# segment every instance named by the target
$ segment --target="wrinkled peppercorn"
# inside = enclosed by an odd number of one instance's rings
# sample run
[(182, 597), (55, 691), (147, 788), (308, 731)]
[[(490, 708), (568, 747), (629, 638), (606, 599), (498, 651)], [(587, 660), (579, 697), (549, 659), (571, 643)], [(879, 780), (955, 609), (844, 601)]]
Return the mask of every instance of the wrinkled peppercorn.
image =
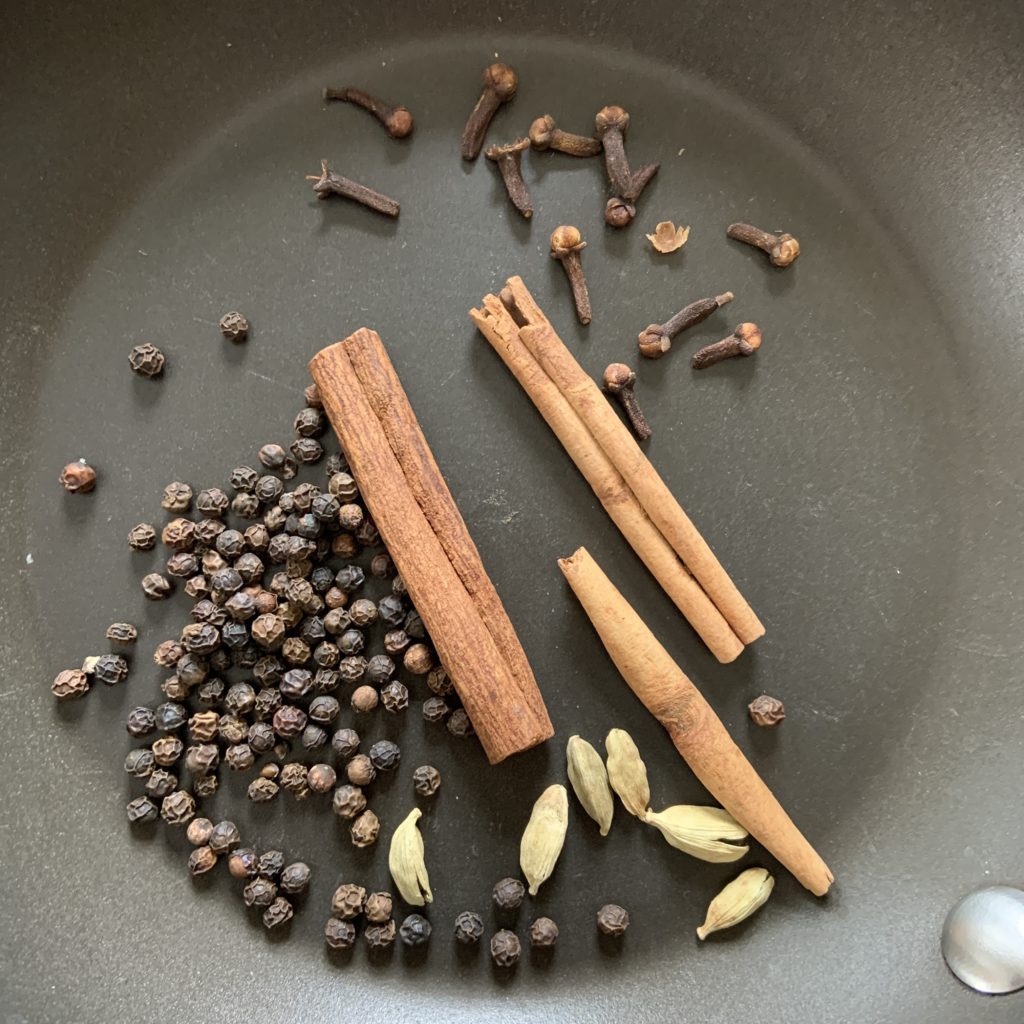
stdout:
[(490, 941), (490, 948), (491, 956), (495, 964), (500, 967), (512, 967), (518, 962), (521, 952), (521, 946), (520, 941), (514, 933), (505, 929), (497, 931)]
[(215, 853), (220, 854), (227, 853), (238, 847), (241, 841), (241, 836), (238, 828), (232, 821), (223, 820), (214, 825), (209, 839), (208, 844)]
[(376, 924), (384, 923), (391, 918), (393, 910), (393, 899), (391, 894), (386, 892), (374, 892), (367, 896), (365, 902), (365, 915), (368, 922)]
[(258, 454), (258, 458), (261, 464), (266, 468), (272, 470), (282, 470), (286, 464), (287, 458), (287, 454), (284, 448), (278, 444), (274, 443), (269, 443), (260, 448)]
[(177, 825), (185, 825), (195, 814), (195, 802), (192, 795), (186, 791), (177, 790), (163, 799), (161, 805), (161, 816), (168, 824)]
[(507, 877), (495, 884), (492, 895), (494, 903), (499, 909), (509, 911), (518, 909), (521, 905), (525, 895), (525, 887), (522, 882), (515, 878)]
[(59, 672), (51, 684), (51, 691), (58, 700), (65, 700), (77, 698), (88, 692), (91, 682), (86, 673), (78, 669), (70, 669)]
[(175, 518), (167, 523), (163, 528), (161, 534), (161, 540), (167, 546), (177, 551), (184, 551), (189, 550), (195, 545), (195, 524), (190, 520), (182, 518)]
[(266, 928), (271, 929), (278, 927), (288, 922), (293, 917), (294, 911), (292, 905), (285, 897), (277, 896), (262, 914), (262, 922)]
[(187, 512), (191, 506), (193, 495), (192, 488), (184, 482), (176, 481), (167, 485), (164, 489), (161, 501), (161, 506), (168, 511), (177, 512)]
[(554, 921), (547, 917), (539, 917), (532, 922), (530, 930), (530, 943), (535, 948), (549, 948), (554, 946), (557, 940), (559, 932), (558, 928)]
[(377, 691), (373, 687), (367, 686), (360, 686), (351, 694), (351, 705), (354, 711), (361, 713), (367, 713), (375, 709), (379, 701), (379, 696)]
[(327, 424), (326, 418), (319, 408), (309, 406), (300, 410), (296, 416), (293, 426), (297, 435), (304, 437), (319, 437), (325, 432)]
[(298, 437), (290, 444), (289, 448), (297, 462), (304, 464), (312, 464), (318, 462), (324, 455), (323, 445), (313, 437)]
[(336, 698), (329, 696), (318, 696), (311, 701), (308, 710), (309, 719), (319, 724), (331, 724), (340, 712), (340, 705)]
[(409, 706), (409, 693), (407, 687), (397, 680), (393, 680), (380, 691), (380, 698), (386, 711), (396, 713), (403, 711)]
[(142, 578), (142, 588), (146, 597), (151, 600), (161, 600), (167, 598), (171, 593), (173, 589), (173, 585), (171, 581), (161, 574), (155, 573), (149, 573)]
[(187, 579), (197, 574), (199, 569), (199, 563), (195, 555), (190, 552), (182, 551), (173, 555), (166, 561), (166, 570), (169, 575), (176, 578)]
[(218, 788), (218, 777), (215, 773), (203, 776), (192, 779), (192, 787), (194, 796), (198, 799), (203, 799), (211, 797), (215, 794)]
[(353, 478), (344, 471), (340, 471), (330, 476), (328, 483), (328, 488), (331, 494), (338, 498), (342, 502), (350, 502), (355, 500), (359, 493), (358, 488)]
[(239, 848), (233, 851), (230, 855), (227, 862), (229, 872), (235, 879), (248, 879), (255, 878), (258, 874), (258, 858), (255, 850)]
[(150, 734), (157, 729), (155, 712), (151, 708), (140, 706), (132, 709), (127, 716), (126, 727), (130, 735), (137, 737), (142, 737)]
[(279, 789), (278, 785), (272, 780), (261, 777), (258, 777), (249, 784), (247, 792), (248, 798), (254, 802), (259, 803), (268, 802), (277, 796)]
[(202, 712), (198, 712), (189, 719), (188, 724), (189, 735), (194, 740), (200, 742), (209, 742), (217, 736), (220, 716), (216, 711), (208, 710)]
[(182, 639), (187, 651), (199, 655), (207, 655), (213, 652), (221, 643), (221, 633), (216, 626), (206, 622), (189, 623), (182, 631)]
[[(202, 555), (200, 566), (204, 574), (211, 576), (215, 573), (224, 569), (227, 564), (224, 558), (214, 550), (206, 550)], [(211, 590), (213, 589), (212, 579), (210, 582)]]
[(346, 656), (359, 655), (364, 648), (366, 639), (364, 633), (359, 630), (353, 629), (348, 629), (338, 638), (337, 645), (340, 652)]
[(285, 858), (282, 851), (274, 849), (264, 851), (260, 856), (259, 863), (259, 871), (260, 875), (270, 878), (275, 879), (279, 876), (284, 866)]
[(254, 641), (261, 647), (270, 650), (280, 647), (286, 637), (286, 628), (285, 624), (278, 614), (271, 613), (258, 616), (252, 623), (251, 634)]
[(246, 341), (249, 329), (249, 323), (243, 315), (235, 310), (223, 315), (219, 322), (220, 330), (226, 339), (237, 342)]
[(392, 581), (392, 594), (403, 599), (407, 596), (407, 588), (404, 579), (401, 574), (397, 574)]
[(174, 667), (184, 654), (184, 649), (178, 641), (172, 640), (167, 640), (160, 643), (154, 651), (153, 659), (156, 664), (165, 668), (169, 668)]
[(105, 635), (108, 640), (114, 643), (123, 644), (134, 644), (138, 638), (138, 631), (136, 627), (128, 623), (123, 623), (117, 622), (108, 626)]
[(270, 533), (268, 529), (265, 525), (260, 523), (252, 525), (246, 528), (243, 535), (247, 547), (254, 553), (262, 553), (266, 550), (270, 540)]
[(365, 679), (368, 684), (375, 686), (383, 686), (391, 679), (396, 667), (394, 661), (386, 655), (378, 655), (372, 657), (367, 661)]
[(387, 578), (395, 572), (394, 562), (388, 553), (384, 552), (374, 556), (370, 564), (370, 570), (372, 575), (377, 578)]
[(234, 491), (250, 491), (254, 489), (259, 478), (259, 473), (251, 467), (245, 466), (239, 466), (232, 470), (229, 479), (230, 485)]
[(179, 780), (177, 775), (162, 768), (155, 768), (146, 779), (144, 785), (147, 795), (155, 799), (161, 799), (171, 793), (178, 788)]
[(433, 652), (427, 645), (420, 643), (415, 643), (404, 652), (403, 664), (406, 670), (415, 675), (427, 675), (435, 664), (435, 658)]
[(339, 758), (347, 759), (358, 753), (360, 738), (355, 730), (348, 728), (343, 728), (336, 731), (332, 738), (332, 749)]
[(166, 702), (159, 705), (155, 711), (155, 724), (158, 729), (165, 732), (171, 732), (176, 731), (186, 724), (188, 712), (184, 705), (176, 702)]
[(218, 519), (204, 518), (195, 524), (195, 535), (196, 543), (205, 547), (209, 547), (215, 544), (219, 536), (226, 531), (226, 525)]
[(190, 652), (185, 652), (175, 665), (176, 674), (186, 687), (190, 687), (200, 684), (206, 677), (208, 673), (208, 663), (198, 656)]
[(245, 720), (237, 716), (229, 714), (222, 714), (218, 723), (218, 734), (223, 742), (230, 745), (247, 741), (248, 735), (248, 725)]
[(255, 705), (255, 691), (249, 683), (240, 682), (232, 685), (227, 692), (224, 699), (225, 705), (229, 712), (236, 715), (244, 715), (250, 713)]
[[(279, 478), (267, 474), (259, 477), (254, 489), (254, 494), (261, 503), (269, 504), (278, 500), (284, 491), (284, 485)], [(267, 527), (271, 529), (271, 523), (267, 522)]]
[(248, 728), (248, 745), (255, 754), (264, 754), (271, 750), (276, 742), (276, 736), (271, 725), (266, 722), (255, 722)]
[(65, 465), (59, 477), (60, 484), (69, 494), (89, 493), (94, 489), (96, 481), (96, 470), (81, 460)]
[(219, 763), (220, 754), (217, 746), (211, 743), (191, 746), (186, 750), (185, 761), (186, 768), (193, 777), (207, 775), (215, 771)]
[(456, 915), (454, 933), (457, 941), (463, 945), (472, 945), (478, 942), (484, 933), (484, 923), (479, 914), (469, 911), (464, 911)]
[(353, 820), (366, 809), (366, 799), (361, 789), (356, 786), (346, 784), (337, 787), (334, 792), (332, 800), (332, 808), (334, 813), (345, 820)]
[(604, 934), (612, 936), (621, 936), (629, 926), (629, 916), (627, 911), (619, 905), (608, 904), (601, 907), (597, 914), (597, 927)]
[(390, 771), (395, 769), (400, 762), (401, 752), (397, 744), (388, 740), (380, 740), (371, 745), (368, 756), (374, 768), (378, 771)]
[(338, 886), (332, 895), (331, 904), (332, 914), (343, 920), (350, 920), (359, 916), (363, 911), (367, 893), (363, 887), (353, 883), (345, 883)]
[(374, 547), (380, 544), (381, 540), (379, 532), (371, 518), (367, 516), (362, 524), (356, 532), (355, 537), (358, 542), (365, 547)]
[(347, 533), (339, 533), (331, 540), (331, 553), (345, 560), (355, 557), (359, 551), (359, 545), (355, 537)]
[(418, 640), (424, 640), (427, 636), (425, 626), (418, 612), (413, 608), (406, 617), (403, 627), (406, 633), (411, 637)]
[(465, 710), (460, 708), (453, 711), (446, 724), (448, 731), (454, 736), (464, 738), (473, 734), (474, 730), (471, 722)]
[[(227, 615), (224, 609), (209, 599), (200, 599), (193, 607), (190, 614), (195, 623), (207, 623), (217, 625), (223, 625), (227, 620)], [(187, 635), (183, 630), (182, 643), (187, 645), (186, 640)]]
[(311, 652), (309, 647), (304, 641), (297, 637), (288, 637), (284, 642), (281, 648), (281, 654), (283, 659), (288, 663), (292, 665), (304, 665), (310, 660)]
[(403, 626), (406, 618), (406, 609), (402, 599), (394, 595), (387, 595), (378, 602), (378, 616), (389, 629), (396, 629)]
[(165, 366), (166, 358), (163, 352), (153, 344), (147, 342), (136, 345), (130, 350), (129, 359), (131, 370), (140, 376), (153, 378), (161, 375)]
[(307, 890), (311, 875), (311, 870), (308, 865), (303, 862), (294, 862), (282, 868), (279, 884), (279, 888), (284, 892), (291, 894), (301, 894)]
[(224, 754), (224, 761), (232, 770), (239, 771), (247, 770), (255, 764), (256, 755), (249, 743), (239, 743), (226, 747)]
[(352, 784), (359, 786), (366, 786), (373, 782), (376, 776), (376, 770), (370, 758), (364, 754), (355, 754), (346, 766), (346, 776)]
[(354, 820), (350, 829), (352, 843), (357, 847), (364, 848), (376, 842), (379, 834), (380, 823), (376, 814), (371, 810), (367, 809)]
[(377, 621), (378, 613), (376, 604), (371, 600), (364, 598), (356, 599), (350, 606), (348, 610), (350, 619), (354, 625), (360, 628), (367, 628)]
[(339, 662), (338, 669), (339, 676), (342, 682), (349, 684), (353, 684), (362, 680), (364, 676), (366, 667), (366, 660), (361, 656), (351, 656), (343, 659)]
[(257, 877), (246, 884), (243, 890), (243, 900), (247, 906), (267, 907), (274, 901), (277, 895), (277, 886), (270, 878), (262, 877)]
[(165, 696), (172, 700), (183, 700), (188, 696), (189, 687), (175, 675), (163, 681), (160, 686), (161, 690)]
[(201, 490), (196, 496), (195, 501), (196, 510), (203, 516), (220, 519), (227, 511), (231, 500), (221, 488), (214, 487)]
[(347, 565), (338, 570), (335, 577), (335, 584), (344, 592), (350, 594), (363, 585), (365, 578), (364, 571), (359, 566), (353, 565)]
[(394, 656), (402, 653), (409, 645), (411, 641), (403, 629), (393, 629), (386, 632), (383, 643), (384, 649), (387, 654)]
[(403, 921), (399, 929), (399, 934), (404, 945), (410, 948), (416, 948), (426, 945), (429, 941), (432, 929), (430, 923), (423, 916), (414, 913), (407, 916)]
[(147, 551), (151, 550), (155, 547), (157, 539), (156, 531), (152, 525), (145, 523), (140, 523), (133, 527), (128, 534), (128, 541), (129, 545), (133, 550), (142, 551)]
[(348, 950), (354, 945), (356, 937), (356, 928), (350, 921), (340, 919), (336, 917), (330, 917), (326, 923), (324, 929), (325, 941), (328, 947), (335, 950)]
[(133, 824), (151, 823), (159, 817), (159, 811), (157, 805), (145, 795), (131, 800), (127, 805), (126, 809), (129, 822)]
[(160, 738), (152, 744), (152, 752), (154, 760), (163, 767), (169, 767), (178, 761), (184, 750), (184, 743), (176, 736), (168, 735)]
[(186, 830), (186, 837), (190, 844), (196, 847), (208, 845), (214, 828), (214, 824), (210, 819), (203, 817), (196, 817), (190, 822)]
[(326, 632), (336, 636), (345, 632), (351, 627), (351, 619), (347, 610), (342, 607), (338, 607), (327, 612), (323, 619), (324, 628)]
[(422, 705), (422, 714), (425, 721), (434, 724), (438, 724), (444, 722), (450, 711), (449, 705), (441, 698), (434, 696), (426, 699)]
[(290, 705), (284, 705), (274, 713), (272, 721), (273, 727), (278, 736), (285, 738), (289, 738), (297, 736), (302, 732), (307, 723), (306, 713), (296, 706)]
[(327, 731), (320, 726), (310, 722), (303, 731), (300, 737), (300, 741), (303, 747), (307, 750), (313, 750), (321, 747), (327, 743), (329, 737)]
[(439, 772), (434, 766), (426, 765), (417, 768), (412, 775), (415, 791), (419, 796), (430, 797), (436, 793), (441, 783), (441, 777)]
[(191, 876), (198, 876), (209, 872), (216, 865), (218, 858), (217, 854), (208, 846), (200, 846), (190, 852), (188, 859), (188, 866)]
[(296, 799), (304, 799), (308, 796), (310, 791), (307, 782), (307, 776), (308, 770), (306, 766), (297, 762), (289, 762), (282, 767), (279, 778), (280, 785), (291, 792)]
[(396, 926), (394, 920), (390, 920), (382, 924), (371, 924), (364, 930), (364, 938), (371, 950), (382, 950), (390, 948), (394, 942), (396, 934)]
[(184, 588), (185, 593), (190, 597), (197, 599), (208, 596), (210, 592), (209, 584), (205, 575), (200, 574), (193, 576), (186, 581)]

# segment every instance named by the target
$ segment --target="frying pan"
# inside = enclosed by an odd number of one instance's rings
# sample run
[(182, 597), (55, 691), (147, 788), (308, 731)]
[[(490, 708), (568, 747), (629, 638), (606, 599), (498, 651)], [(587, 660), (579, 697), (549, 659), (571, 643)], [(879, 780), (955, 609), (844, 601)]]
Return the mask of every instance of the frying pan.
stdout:
[[(47, 1), (3, 13), (2, 52), (2, 536), (3, 1020), (14, 1021), (577, 1020), (1019, 1022), (1023, 997), (979, 998), (948, 975), (937, 948), (944, 913), (963, 892), (985, 882), (1021, 882), (1022, 473), (1021, 20), (1017, 4), (509, 3), (64, 5)], [(312, 352), (365, 323), (380, 331), (536, 670), (558, 731), (554, 741), (497, 767), (410, 715), (400, 735), (406, 769), (374, 795), (386, 831), (409, 806), (408, 769), (432, 760), (445, 780), (423, 829), (434, 888), (434, 941), (426, 958), (339, 962), (325, 956), (320, 935), (330, 891), (341, 877), (386, 886), (384, 851), (353, 852), (341, 823), (322, 807), (247, 806), (239, 779), (225, 780), (210, 815), (231, 815), (251, 841), (309, 861), (315, 886), (286, 936), (267, 938), (225, 876), (190, 883), (183, 835), (127, 828), (123, 713), (158, 693), (150, 649), (181, 626), (182, 605), (147, 605), (137, 583), (153, 560), (127, 551), (127, 528), (158, 516), (160, 488), (172, 479), (219, 485), (266, 440), (287, 440)], [(554, 960), (499, 978), (485, 955), (459, 956), (448, 937), (455, 912), (487, 908), (491, 884), (516, 868), (519, 832), (542, 782), (562, 779), (564, 740), (577, 732), (598, 743), (614, 725), (631, 731), (648, 763), (656, 805), (702, 800), (700, 788), (611, 666), (554, 563), (584, 543), (703, 691), (837, 875), (833, 894), (816, 902), (780, 869), (775, 896), (754, 920), (701, 946), (693, 931), (730, 868), (691, 861), (620, 812), (605, 841), (574, 806), (565, 856), (530, 913), (550, 913), (563, 929)], [(625, 545), (513, 380), (470, 326), (465, 310), (519, 272), (589, 372), (635, 357), (636, 332), (697, 297), (732, 289), (738, 299), (658, 362), (640, 366), (639, 394), (654, 428), (649, 454), (768, 626), (767, 636), (731, 666), (716, 665)], [(632, 113), (629, 152), (663, 164), (630, 230), (604, 229), (601, 164), (531, 153), (523, 163), (538, 211), (528, 224), (509, 208), (493, 166), (459, 161), (457, 135), (495, 53), (519, 69), (520, 95), (495, 118), (491, 139), (511, 139), (544, 111), (584, 132), (600, 104), (618, 102)], [(106, 649), (103, 628), (124, 618), (144, 631), (129, 684), (56, 708), (47, 687), (56, 671)], [(321, 159), (403, 201), (397, 223), (343, 202), (317, 203), (303, 178)], [(323, 85), (355, 83), (411, 106), (418, 126), (407, 143), (393, 143), (362, 111), (320, 104)], [(559, 222), (582, 229), (595, 322), (580, 329), (546, 239)], [(737, 218), (794, 232), (804, 247), (798, 264), (780, 273), (723, 234)], [(694, 375), (687, 357), (743, 319), (759, 321), (766, 337), (759, 355)], [(620, 949), (599, 945), (592, 914), (608, 900), (627, 906), (634, 921)], [(124, 357), (139, 340), (155, 341), (170, 357), (161, 383), (132, 378)], [(101, 482), (91, 497), (66, 497), (55, 484), (60, 466), (82, 456), (98, 467)], [(763, 690), (785, 699), (789, 717), (776, 732), (754, 731), (744, 705)], [(642, 235), (663, 218), (693, 227), (687, 247), (668, 258), (652, 253)], [(254, 323), (247, 345), (223, 343), (215, 321), (237, 307)], [(756, 847), (749, 862), (776, 865)]]

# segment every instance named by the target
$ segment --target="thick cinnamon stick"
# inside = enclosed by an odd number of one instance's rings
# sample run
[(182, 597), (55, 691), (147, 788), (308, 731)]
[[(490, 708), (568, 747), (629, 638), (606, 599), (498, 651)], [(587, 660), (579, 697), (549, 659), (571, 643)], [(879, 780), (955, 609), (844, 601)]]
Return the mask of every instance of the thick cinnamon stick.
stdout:
[(308, 366), (361, 490), (362, 496), (404, 579), (409, 592), (477, 732), (489, 761), (493, 763), (540, 743), (553, 734), (540, 694), (530, 702), (519, 688), (477, 608), (414, 497), (382, 427), (358, 381), (342, 342), (321, 350)]
[(477, 327), (521, 385), (591, 487), (610, 517), (655, 578), (721, 663), (731, 662), (742, 652), (743, 646), (719, 611), (682, 564), (671, 547), (646, 515), (632, 492), (566, 400), (519, 339), (517, 325), (506, 307), (492, 294), (483, 299), (483, 309), (471, 310), (470, 315)]
[(381, 339), (376, 332), (364, 328), (357, 331), (343, 342), (359, 382), (384, 431), (414, 496), (453, 566), (479, 610), (484, 624), (490, 633), (525, 698), (541, 712), (544, 708), (533, 672), (501, 600), (483, 565), (480, 555), (439, 469)]
[(815, 895), (825, 894), (833, 880), (831, 871), (797, 828), (733, 740), (714, 711), (583, 547), (568, 558), (559, 560), (560, 567), (620, 672), (639, 699), (667, 730), (675, 746), (702, 783), (721, 805)]
[(644, 510), (706, 592), (743, 643), (751, 643), (764, 634), (764, 628), (718, 560), (595, 383), (582, 369), (543, 315), (538, 320), (531, 317), (536, 304), (520, 278), (514, 276), (506, 282), (509, 296), (526, 320), (519, 333), (521, 339), (565, 397), (636, 496)]

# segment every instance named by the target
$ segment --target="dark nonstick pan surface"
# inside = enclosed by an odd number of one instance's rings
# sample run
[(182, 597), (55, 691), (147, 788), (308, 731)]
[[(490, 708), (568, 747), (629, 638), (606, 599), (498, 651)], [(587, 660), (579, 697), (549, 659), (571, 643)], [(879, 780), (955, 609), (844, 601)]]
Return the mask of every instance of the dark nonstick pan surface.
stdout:
[[(961, 893), (984, 882), (1021, 882), (1022, 407), (1021, 17), (1017, 4), (686, 4), (41, 4), (2, 15), (2, 260), (0, 726), (3, 810), (0, 1017), (6, 1021), (580, 1020), (1018, 1022), (1024, 997), (974, 997), (946, 972), (937, 949), (943, 915)], [(159, 490), (172, 478), (219, 485), (266, 440), (287, 440), (313, 351), (365, 324), (380, 331), (541, 681), (558, 734), (544, 747), (489, 770), (478, 748), (429, 731), (412, 711), (401, 735), (405, 769), (373, 801), (387, 832), (411, 804), (407, 770), (433, 759), (446, 779), (424, 829), (434, 891), (435, 936), (427, 960), (340, 964), (325, 957), (320, 932), (332, 886), (342, 877), (386, 887), (386, 850), (357, 857), (329, 808), (246, 805), (240, 779), (225, 780), (210, 816), (230, 815), (259, 846), (279, 845), (314, 865), (315, 888), (282, 942), (250, 923), (227, 875), (191, 884), (182, 834), (132, 834), (124, 820), (124, 711), (155, 696), (160, 676), (148, 651), (181, 626), (185, 605), (147, 605), (136, 582), (151, 561), (126, 549), (128, 527), (159, 516)], [(554, 962), (498, 979), (485, 956), (457, 957), (448, 936), (456, 911), (488, 908), (490, 885), (516, 868), (519, 832), (542, 782), (561, 780), (566, 737), (628, 728), (649, 763), (656, 805), (702, 800), (701, 789), (613, 669), (554, 562), (585, 543), (710, 700), (837, 875), (832, 895), (815, 902), (782, 870), (771, 904), (749, 924), (700, 945), (693, 934), (709, 899), (734, 869), (689, 860), (622, 814), (604, 842), (575, 806), (565, 856), (530, 913), (550, 913), (563, 928)], [(641, 366), (640, 392), (655, 430), (648, 452), (767, 624), (768, 635), (731, 667), (715, 664), (622, 541), (524, 396), (464, 315), (510, 274), (520, 272), (588, 371), (634, 356), (636, 332), (697, 296), (733, 289), (738, 299), (660, 361)], [(460, 162), (456, 142), (484, 66), (499, 55), (520, 70), (520, 96), (496, 118), (491, 139), (512, 139), (543, 111), (586, 131), (598, 106), (616, 101), (631, 111), (630, 153), (663, 163), (629, 231), (605, 230), (601, 165), (528, 154), (524, 162), (538, 212), (528, 225), (510, 211), (492, 166)], [(55, 672), (105, 648), (103, 628), (121, 618), (144, 628), (130, 683), (57, 709), (47, 688)], [(303, 179), (324, 157), (404, 203), (397, 224), (345, 203), (316, 203)], [(322, 107), (321, 87), (354, 81), (412, 107), (417, 132), (397, 145), (357, 109)], [(547, 257), (547, 234), (560, 222), (580, 225), (595, 314), (589, 329), (574, 324), (561, 268)], [(735, 218), (792, 230), (805, 253), (787, 273), (723, 237)], [(762, 352), (695, 377), (688, 355), (748, 318), (765, 328)], [(634, 923), (617, 955), (598, 945), (592, 914), (606, 900), (628, 906)], [(133, 379), (125, 355), (138, 340), (157, 342), (171, 358), (162, 384)], [(88, 498), (65, 497), (55, 482), (61, 465), (83, 455), (100, 468), (100, 487)], [(667, 217), (693, 227), (687, 248), (668, 258), (652, 255), (642, 234)], [(784, 698), (790, 714), (778, 732), (754, 732), (744, 705), (763, 690)], [(237, 307), (254, 322), (247, 346), (222, 343), (215, 321)]]

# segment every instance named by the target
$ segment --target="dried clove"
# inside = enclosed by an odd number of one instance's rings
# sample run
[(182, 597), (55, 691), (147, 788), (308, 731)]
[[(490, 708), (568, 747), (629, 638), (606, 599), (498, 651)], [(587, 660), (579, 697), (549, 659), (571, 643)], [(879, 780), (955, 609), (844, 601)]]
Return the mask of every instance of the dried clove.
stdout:
[(539, 151), (553, 150), (577, 157), (588, 157), (597, 155), (602, 149), (602, 142), (598, 139), (567, 132), (557, 127), (553, 117), (547, 114), (533, 120), (529, 132), (529, 138), (532, 149)]
[(522, 151), (529, 147), (529, 139), (521, 138), (510, 144), (490, 146), (485, 152), (486, 158), (496, 163), (504, 181), (509, 198), (524, 218), (529, 219), (533, 216), (532, 198), (522, 177), (521, 166)]
[(615, 105), (603, 107), (596, 116), (595, 123), (597, 135), (601, 142), (604, 153), (608, 178), (616, 195), (624, 196), (632, 183), (632, 177), (624, 147), (624, 135), (630, 121), (629, 114), (622, 108)]
[(375, 211), (394, 218), (398, 217), (400, 210), (399, 203), (370, 188), (342, 176), (331, 170), (326, 159), (322, 159), (322, 175), (306, 176), (306, 180), (314, 182), (313, 189), (319, 199), (326, 199), (331, 193), (353, 200)]
[(741, 323), (733, 333), (720, 341), (704, 347), (693, 355), (691, 362), (694, 369), (704, 369), (720, 361), (737, 356), (750, 356), (760, 347), (762, 340), (762, 331), (755, 323)]
[(517, 91), (518, 81), (517, 75), (511, 67), (499, 62), (490, 65), (483, 73), (483, 90), (479, 99), (468, 119), (462, 135), (461, 150), (463, 159), (474, 160), (478, 156), (490, 123), (499, 106), (511, 100)]
[(762, 727), (772, 727), (778, 725), (785, 717), (785, 710), (783, 702), (767, 694), (763, 694), (751, 702), (748, 706), (748, 710), (750, 717), (755, 724)]
[(636, 380), (636, 373), (623, 363), (612, 363), (605, 369), (603, 377), (603, 390), (617, 400), (623, 408), (635, 433), (640, 440), (647, 440), (651, 435), (652, 431), (637, 403), (634, 389)]
[(731, 301), (734, 297), (732, 292), (726, 292), (715, 297), (698, 300), (687, 305), (662, 325), (650, 324), (638, 335), (638, 344), (642, 355), (652, 359), (659, 358), (671, 348), (672, 339), (681, 332), (700, 323), (723, 305)]
[(797, 239), (787, 233), (772, 234), (748, 224), (734, 223), (727, 228), (727, 236), (733, 239), (759, 248), (768, 254), (771, 264), (782, 269), (794, 262), (800, 254), (800, 245)]
[(550, 237), (551, 257), (561, 262), (571, 287), (578, 318), (581, 324), (590, 324), (592, 317), (591, 305), (582, 267), (580, 253), (587, 243), (583, 241), (579, 229), (569, 225), (561, 225), (554, 230)]
[(399, 105), (394, 106), (355, 87), (347, 87), (342, 89), (324, 88), (322, 98), (326, 101), (334, 100), (352, 103), (366, 110), (379, 120), (392, 138), (399, 139), (407, 137), (413, 131), (413, 121), (411, 113), (405, 106)]

